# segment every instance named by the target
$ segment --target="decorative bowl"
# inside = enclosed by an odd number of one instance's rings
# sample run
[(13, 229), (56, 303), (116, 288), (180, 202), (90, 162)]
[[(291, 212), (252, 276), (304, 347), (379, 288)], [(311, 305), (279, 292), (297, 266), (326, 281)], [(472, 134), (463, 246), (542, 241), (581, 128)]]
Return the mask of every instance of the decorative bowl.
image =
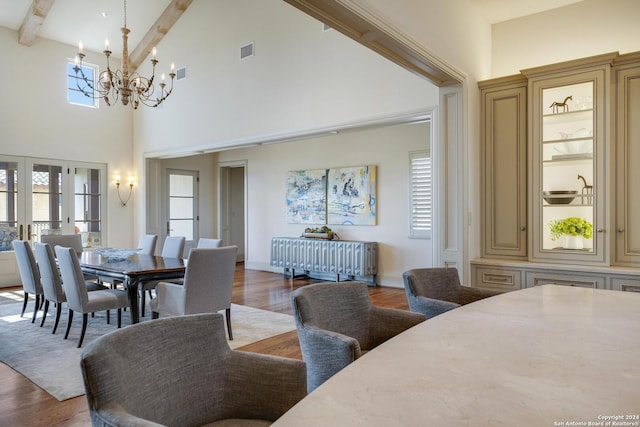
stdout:
[(126, 260), (127, 259), (141, 250), (141, 248), (129, 249), (107, 248), (101, 248), (99, 249), (95, 249), (95, 252), (106, 258), (110, 262)]
[(554, 190), (552, 191), (543, 191), (543, 198), (547, 203), (552, 204), (570, 204), (574, 199), (578, 191), (572, 190)]

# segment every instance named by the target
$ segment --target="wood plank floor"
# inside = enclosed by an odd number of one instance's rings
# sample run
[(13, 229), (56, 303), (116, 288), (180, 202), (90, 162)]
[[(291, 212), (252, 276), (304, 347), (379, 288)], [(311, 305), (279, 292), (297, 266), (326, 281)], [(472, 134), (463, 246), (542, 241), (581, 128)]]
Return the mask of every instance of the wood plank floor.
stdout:
[[(0, 426), (66, 426), (89, 426), (90, 422), (85, 396), (82, 396), (60, 402), (6, 365), (0, 362)], [(292, 281), (280, 274), (245, 269), (243, 264), (237, 265), (232, 298), (233, 303), (292, 315), (289, 296), (294, 289), (320, 281), (312, 279), (297, 279)], [(287, 357), (301, 359), (301, 355), (296, 332), (294, 331), (242, 347), (240, 350), (277, 355)], [(369, 291), (372, 303), (379, 306), (408, 309), (406, 298), (403, 289), (383, 287), (370, 287)]]

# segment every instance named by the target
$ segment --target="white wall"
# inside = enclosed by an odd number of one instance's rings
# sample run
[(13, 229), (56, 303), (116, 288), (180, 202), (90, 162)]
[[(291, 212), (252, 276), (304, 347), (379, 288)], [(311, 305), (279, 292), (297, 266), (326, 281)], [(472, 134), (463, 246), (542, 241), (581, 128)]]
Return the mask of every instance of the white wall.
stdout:
[(640, 50), (640, 0), (584, 0), (577, 3), (553, 10), (493, 25), (493, 56), (492, 77), (496, 77), (515, 74), (523, 69), (611, 52), (629, 53)]
[(221, 162), (247, 160), (248, 190), (248, 233), (250, 237), (246, 254), (246, 268), (282, 272), (269, 266), (271, 237), (299, 236), (307, 225), (301, 224), (287, 224), (286, 219), (285, 187), (288, 171), (373, 164), (377, 166), (377, 195), (378, 201), (377, 226), (330, 226), (342, 239), (353, 240), (376, 241), (379, 245), (379, 284), (402, 287), (402, 272), (413, 267), (427, 267), (431, 265), (431, 240), (408, 239), (409, 199), (409, 152), (429, 148), (430, 124), (418, 124), (402, 125), (335, 135), (303, 141), (286, 143), (222, 152), (218, 155)]
[[(76, 106), (66, 103), (66, 70), (67, 60), (75, 55), (77, 47), (69, 46), (39, 38), (30, 48), (17, 43), (18, 33), (0, 26), (0, 129), (0, 154), (77, 161), (104, 163), (108, 164), (109, 178), (108, 211), (109, 245), (128, 247), (134, 242), (131, 237), (133, 213), (131, 206), (124, 208), (120, 206), (113, 183), (114, 174), (119, 173), (124, 177), (132, 170), (132, 140), (133, 130), (132, 111), (122, 106), (107, 107), (103, 104), (97, 109)], [(87, 62), (104, 65), (102, 58), (87, 51)]]
[[(235, 141), (244, 142), (272, 135), (316, 129), (423, 109), (431, 105), (429, 84), (335, 31), (324, 32), (322, 24), (280, 0), (227, 0), (209, 1), (195, 0), (158, 48), (164, 58), (172, 58), (178, 67), (187, 65), (188, 79), (176, 83), (174, 92), (161, 110), (145, 110), (135, 118), (135, 140), (138, 152), (156, 154), (168, 150), (209, 148)], [(240, 46), (250, 41), (255, 41), (255, 56), (242, 62), (239, 58)]]

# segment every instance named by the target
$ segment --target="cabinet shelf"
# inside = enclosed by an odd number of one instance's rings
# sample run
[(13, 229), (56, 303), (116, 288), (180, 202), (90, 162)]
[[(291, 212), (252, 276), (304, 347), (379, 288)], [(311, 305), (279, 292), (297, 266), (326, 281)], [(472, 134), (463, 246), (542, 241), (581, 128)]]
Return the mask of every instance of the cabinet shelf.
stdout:
[(566, 123), (575, 121), (586, 120), (591, 120), (593, 113), (593, 109), (583, 109), (585, 110), (580, 110), (561, 113), (551, 114), (547, 114), (543, 115), (543, 121), (545, 124)]
[(551, 159), (543, 160), (543, 163), (553, 163), (568, 162), (572, 162), (586, 160), (592, 161), (593, 157), (593, 153), (577, 153), (575, 154), (563, 154), (553, 155)]
[(544, 144), (554, 144), (559, 143), (574, 142), (587, 141), (591, 141), (593, 140), (593, 136), (584, 136), (586, 137), (565, 138), (561, 139), (545, 140), (541, 142)]

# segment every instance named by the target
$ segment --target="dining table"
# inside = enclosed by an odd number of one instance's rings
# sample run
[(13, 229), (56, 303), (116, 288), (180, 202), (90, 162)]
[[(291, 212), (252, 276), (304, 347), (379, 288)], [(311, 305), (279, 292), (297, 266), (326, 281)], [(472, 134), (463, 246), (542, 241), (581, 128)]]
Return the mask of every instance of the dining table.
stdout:
[(171, 280), (185, 277), (186, 260), (179, 258), (173, 258), (136, 254), (130, 256), (125, 259), (110, 259), (95, 251), (84, 251), (78, 259), (83, 273), (100, 277), (108, 277), (121, 280), (126, 290), (130, 301), (131, 319), (132, 324), (138, 323), (140, 319), (139, 313), (138, 288), (142, 282), (154, 280)]
[(465, 305), (429, 319), (407, 330), (368, 352), (332, 377), (299, 402), (274, 423), (273, 427), (356, 426), (541, 426), (640, 426), (640, 293), (554, 285), (543, 285), (510, 292)]

